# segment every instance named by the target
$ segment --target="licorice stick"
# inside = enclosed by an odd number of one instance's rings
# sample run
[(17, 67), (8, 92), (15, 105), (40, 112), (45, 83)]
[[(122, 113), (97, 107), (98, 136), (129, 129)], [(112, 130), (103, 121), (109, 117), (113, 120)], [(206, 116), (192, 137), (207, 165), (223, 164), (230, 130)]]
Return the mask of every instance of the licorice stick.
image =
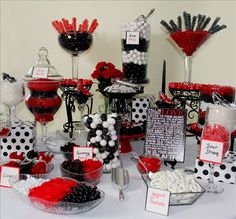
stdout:
[(182, 20), (181, 16), (178, 16), (177, 21), (178, 19), (178, 28), (181, 32), (182, 28)]
[(178, 31), (179, 30), (178, 27), (172, 19), (171, 19), (169, 23), (172, 28), (174, 31)]
[(188, 12), (187, 14), (187, 19), (188, 25), (188, 29), (191, 30), (191, 25), (192, 27), (191, 22), (191, 16)]
[(221, 30), (226, 28), (227, 26), (226, 25), (222, 25), (222, 26), (217, 25), (217, 27), (210, 31), (212, 32), (209, 33), (213, 34), (220, 31)]
[(200, 26), (200, 23), (202, 16), (203, 15), (199, 14), (198, 13), (197, 22), (196, 30), (199, 30)]
[(201, 27), (205, 20), (206, 16), (207, 15), (202, 15), (200, 22), (199, 20), (199, 25), (198, 29), (195, 29), (199, 31), (200, 29), (201, 31)]
[(211, 19), (209, 16), (204, 22), (200, 28), (200, 30), (204, 30), (209, 23)]
[(172, 32), (174, 32), (167, 22), (163, 20), (162, 19), (160, 23), (167, 29), (167, 31), (171, 33)]
[(219, 17), (217, 17), (212, 24), (212, 25), (209, 29), (208, 31), (210, 31), (215, 28), (215, 27), (221, 18)]
[(187, 12), (183, 12), (183, 16), (185, 24), (185, 29), (188, 30), (189, 29), (187, 16)]
[(194, 31), (195, 23), (196, 25), (197, 16), (193, 16), (192, 20), (191, 29), (193, 31)]

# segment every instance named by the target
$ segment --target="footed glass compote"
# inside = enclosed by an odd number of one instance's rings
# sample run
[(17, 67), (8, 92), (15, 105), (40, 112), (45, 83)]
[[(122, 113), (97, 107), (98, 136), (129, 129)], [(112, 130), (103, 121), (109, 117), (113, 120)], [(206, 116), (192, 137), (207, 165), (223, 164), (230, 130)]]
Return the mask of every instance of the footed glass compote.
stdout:
[(16, 107), (19, 103), (23, 101), (25, 92), (24, 91), (24, 84), (20, 81), (18, 81), (13, 77), (5, 73), (2, 74), (2, 79), (3, 79), (0, 83), (1, 94), (1, 98), (0, 102), (9, 107), (11, 112), (11, 122), (19, 120), (16, 116)]
[(210, 28), (206, 30), (207, 25), (210, 23), (211, 18), (204, 15), (198, 14), (198, 16), (191, 16), (188, 12), (183, 12), (183, 20), (181, 16), (178, 16), (176, 24), (172, 19), (168, 23), (162, 19), (161, 24), (168, 30), (171, 41), (169, 42), (174, 42), (174, 46), (178, 47), (184, 56), (184, 68), (185, 72), (184, 77), (184, 82), (188, 83), (191, 82), (191, 76), (192, 56), (207, 39), (213, 34), (221, 30), (226, 28), (226, 25), (217, 25), (221, 17), (217, 17), (212, 24)]
[(39, 57), (35, 66), (31, 68), (27, 75), (24, 76), (24, 80), (26, 81), (26, 87), (29, 89), (30, 93), (26, 98), (25, 103), (27, 107), (34, 116), (36, 122), (38, 122), (41, 124), (43, 136), (43, 142), (46, 147), (47, 131), (47, 127), (48, 123), (54, 119), (54, 114), (57, 112), (61, 105), (62, 101), (61, 97), (56, 93), (60, 85), (60, 82), (62, 78), (57, 72), (55, 68), (51, 66), (47, 58), (48, 53), (46, 49), (42, 47), (38, 53)]
[(88, 50), (91, 46), (93, 42), (93, 39), (92, 34), (98, 25), (97, 21), (95, 18), (92, 22), (90, 26), (89, 27), (89, 23), (87, 19), (85, 19), (81, 25), (80, 23), (77, 29), (77, 22), (75, 16), (72, 20), (72, 24), (69, 24), (69, 21), (63, 18), (61, 22), (56, 20), (52, 22), (52, 24), (59, 34), (58, 39), (58, 41), (61, 47), (71, 54), (72, 58), (72, 78), (74, 79), (78, 79), (78, 60), (79, 54), (80, 54)]

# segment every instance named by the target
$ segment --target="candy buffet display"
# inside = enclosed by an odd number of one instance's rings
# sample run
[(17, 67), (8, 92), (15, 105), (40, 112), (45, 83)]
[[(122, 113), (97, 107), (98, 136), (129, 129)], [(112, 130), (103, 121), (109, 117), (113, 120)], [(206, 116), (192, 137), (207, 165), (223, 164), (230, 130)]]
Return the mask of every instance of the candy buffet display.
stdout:
[(95, 207), (103, 201), (105, 195), (103, 191), (99, 190), (96, 186), (91, 186), (87, 184), (81, 183), (68, 178), (61, 178), (59, 177), (51, 179), (42, 179), (38, 177), (33, 177), (29, 175), (22, 175), (21, 179), (11, 178), (11, 184), (18, 195), (24, 200), (31, 205), (42, 210), (50, 213), (61, 214), (73, 214), (88, 211)]
[(86, 131), (88, 132), (87, 142), (87, 146), (93, 147), (94, 160), (99, 160), (103, 163), (103, 167), (104, 171), (111, 171), (112, 168), (115, 168), (121, 165), (119, 154), (119, 139), (120, 119), (116, 113), (108, 114), (100, 114), (92, 114), (84, 116), (83, 120), (86, 127)]
[(191, 174), (185, 173), (183, 169), (177, 169), (173, 171), (161, 171), (154, 173), (150, 176), (151, 180), (144, 174), (143, 177), (144, 180), (148, 187), (149, 186), (155, 188), (166, 190), (171, 192), (170, 199), (170, 204), (171, 206), (176, 205), (184, 205), (191, 204), (197, 200), (201, 194), (205, 191), (195, 179), (193, 174)]
[(0, 102), (10, 107), (11, 113), (11, 120), (16, 120), (16, 114), (15, 109), (16, 111), (16, 105), (23, 101), (24, 97), (24, 86), (22, 82), (20, 81), (18, 81), (13, 77), (6, 73), (2, 73), (2, 80), (0, 83), (1, 94), (8, 94), (6, 95), (1, 95), (1, 100)]
[(45, 151), (37, 152), (33, 151), (30, 151), (26, 154), (22, 152), (23, 153), (19, 153), (15, 152), (11, 153), (8, 160), (3, 161), (0, 165), (0, 169), (2, 167), (1, 166), (14, 167), (19, 167), (20, 169), (20, 174), (26, 174), (37, 175), (49, 173), (53, 168), (54, 166), (52, 162), (54, 155)]
[(93, 42), (93, 37), (92, 35), (98, 25), (97, 19), (94, 19), (90, 25), (88, 19), (84, 19), (84, 21), (80, 24), (77, 23), (77, 20), (74, 16), (72, 19), (72, 24), (70, 24), (68, 20), (64, 18), (60, 21), (55, 19), (52, 23), (53, 27), (56, 29), (59, 34), (58, 39), (60, 46), (72, 55), (72, 78), (74, 79), (78, 79), (78, 55), (84, 52), (90, 48)]
[(138, 84), (146, 83), (148, 82), (147, 75), (148, 51), (149, 46), (150, 42), (150, 25), (147, 21), (148, 17), (153, 13), (155, 9), (152, 9), (147, 16), (142, 15), (133, 21), (128, 22), (121, 27), (121, 34), (122, 38), (121, 42), (122, 46), (122, 53), (123, 71), (125, 79), (131, 82)]
[(46, 48), (43, 47), (39, 49), (38, 56), (39, 56), (35, 66), (31, 67), (29, 71), (24, 77), (27, 87), (30, 91), (30, 93), (26, 99), (25, 103), (30, 112), (34, 115), (35, 121), (41, 123), (43, 134), (43, 141), (46, 146), (47, 123), (54, 119), (54, 115), (58, 110), (61, 106), (62, 100), (57, 93), (57, 91), (60, 85), (60, 81), (62, 78), (62, 76), (58, 74), (56, 70), (49, 62), (47, 56), (48, 56), (48, 52)]
[(177, 17), (177, 22), (171, 19), (168, 24), (165, 20), (161, 20), (161, 24), (165, 27), (168, 32), (170, 37), (175, 43), (179, 49), (181, 49), (185, 57), (184, 62), (185, 75), (184, 76), (184, 82), (191, 82), (191, 74), (192, 56), (207, 39), (214, 34), (226, 28), (228, 26), (218, 24), (220, 17), (217, 17), (213, 22), (209, 29), (206, 29), (212, 18), (205, 15), (199, 14), (196, 16), (190, 14), (186, 12), (183, 12), (183, 18), (180, 16)]
[(89, 159), (81, 161), (78, 159), (74, 160), (64, 160), (60, 167), (61, 169), (61, 173), (63, 177), (67, 177), (72, 178), (80, 182), (85, 182), (95, 185), (99, 184), (103, 171), (103, 166), (102, 161)]

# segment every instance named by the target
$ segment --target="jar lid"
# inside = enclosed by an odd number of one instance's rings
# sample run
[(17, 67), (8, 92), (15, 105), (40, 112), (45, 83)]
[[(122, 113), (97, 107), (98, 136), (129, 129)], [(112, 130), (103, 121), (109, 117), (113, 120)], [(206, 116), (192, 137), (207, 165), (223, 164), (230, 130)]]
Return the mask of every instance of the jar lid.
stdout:
[(48, 51), (45, 47), (41, 47), (38, 52), (38, 58), (35, 65), (31, 67), (26, 75), (24, 75), (23, 79), (26, 81), (32, 80), (38, 78), (45, 78), (53, 80), (59, 81), (64, 78), (60, 75), (58, 73), (55, 67), (51, 65), (48, 59)]

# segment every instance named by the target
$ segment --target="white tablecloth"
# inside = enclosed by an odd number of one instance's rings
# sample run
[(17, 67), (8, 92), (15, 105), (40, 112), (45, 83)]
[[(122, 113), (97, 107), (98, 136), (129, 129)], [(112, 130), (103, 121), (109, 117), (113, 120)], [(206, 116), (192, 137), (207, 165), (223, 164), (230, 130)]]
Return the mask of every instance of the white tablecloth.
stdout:
[[(130, 176), (130, 182), (129, 186), (124, 192), (126, 200), (123, 203), (118, 201), (118, 191), (111, 183), (110, 174), (104, 174), (102, 178), (102, 182), (97, 186), (105, 192), (105, 199), (100, 205), (88, 212), (74, 215), (56, 215), (47, 213), (30, 206), (17, 197), (13, 190), (5, 188), (0, 188), (0, 219), (36, 219), (85, 218), (83, 219), (90, 218), (102, 219), (111, 218), (128, 219), (151, 218), (149, 219), (165, 218), (165, 216), (160, 215), (145, 211), (144, 209), (145, 205), (146, 187), (134, 163), (130, 159), (130, 154), (123, 154), (121, 155), (124, 166), (128, 169)], [(173, 219), (236, 219), (236, 185), (222, 184), (224, 192), (220, 194), (212, 194), (204, 193), (193, 205), (177, 206), (171, 206), (168, 218)], [(185, 164), (178, 164), (178, 166), (193, 167), (195, 158), (199, 147), (194, 138), (187, 138), (187, 143), (185, 160)], [(60, 176), (59, 164), (62, 162), (62, 155), (56, 155), (54, 161), (55, 167), (52, 173), (53, 176)], [(133, 150), (140, 154), (143, 152), (143, 141), (132, 143), (133, 146)]]

